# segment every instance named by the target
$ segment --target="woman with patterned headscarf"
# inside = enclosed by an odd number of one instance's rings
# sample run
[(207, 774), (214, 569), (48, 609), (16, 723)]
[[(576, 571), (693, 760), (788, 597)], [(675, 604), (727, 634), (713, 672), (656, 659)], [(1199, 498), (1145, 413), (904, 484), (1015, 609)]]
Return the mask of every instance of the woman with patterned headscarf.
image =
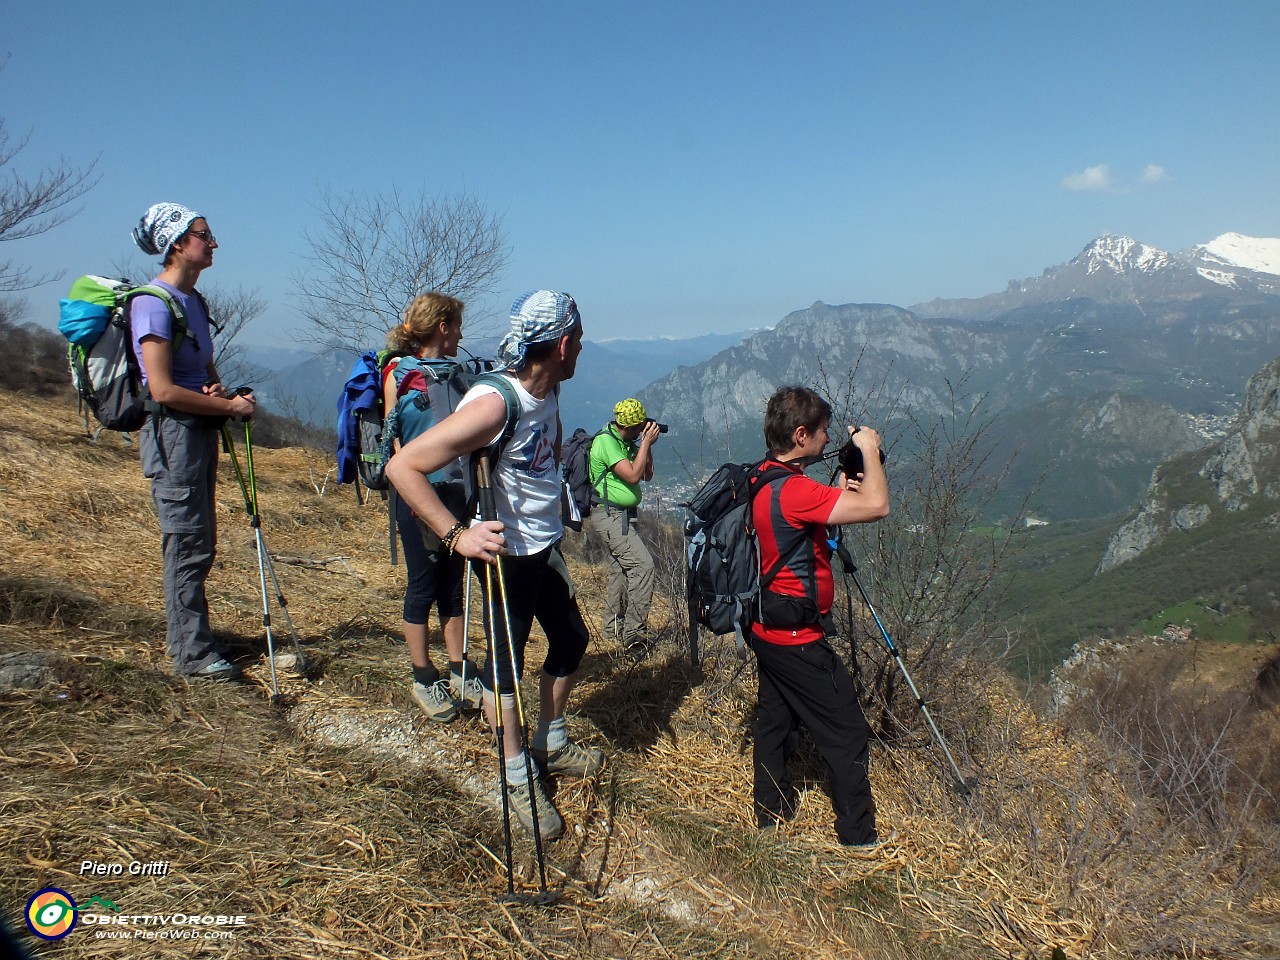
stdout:
[(207, 305), (196, 289), (197, 278), (212, 264), (217, 242), (204, 216), (176, 203), (158, 203), (148, 209), (133, 232), (135, 241), (145, 254), (161, 257), (161, 271), (151, 283), (165, 290), (182, 311), (186, 330), (176, 331), (170, 306), (158, 296), (138, 295), (129, 304), (134, 351), (140, 362), (143, 382), (150, 394), (149, 415), (140, 432), (141, 461), (151, 489), (161, 529), (167, 628), (166, 643), (175, 674), (195, 679), (234, 680), (240, 673), (212, 632), (204, 587), (216, 550), (215, 480), (220, 425), (229, 417), (250, 417), (256, 406), (252, 395), (230, 395), (221, 382), (214, 364)]

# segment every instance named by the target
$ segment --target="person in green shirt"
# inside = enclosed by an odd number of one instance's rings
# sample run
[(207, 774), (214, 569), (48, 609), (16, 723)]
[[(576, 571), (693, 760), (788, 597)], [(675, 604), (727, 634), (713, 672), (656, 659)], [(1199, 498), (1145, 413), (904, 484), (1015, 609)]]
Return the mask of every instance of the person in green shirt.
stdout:
[(658, 425), (647, 417), (644, 407), (637, 399), (627, 398), (614, 407), (614, 418), (593, 440), (588, 462), (589, 476), (596, 504), (584, 522), (605, 544), (610, 555), (610, 571), (605, 622), (636, 660), (644, 659), (652, 649), (653, 641), (645, 631), (654, 585), (654, 566), (652, 556), (636, 529), (636, 510), (643, 495), (639, 483), (653, 479), (652, 447), (660, 435)]

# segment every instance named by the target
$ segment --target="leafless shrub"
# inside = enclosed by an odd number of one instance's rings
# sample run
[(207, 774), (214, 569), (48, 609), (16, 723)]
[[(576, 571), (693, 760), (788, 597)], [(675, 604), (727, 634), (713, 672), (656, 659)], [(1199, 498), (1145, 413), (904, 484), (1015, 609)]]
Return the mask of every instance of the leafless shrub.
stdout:
[(267, 302), (255, 292), (239, 288), (228, 290), (213, 288), (207, 296), (210, 315), (222, 329), (214, 341), (215, 353), (215, 363), (222, 381), (230, 387), (238, 386), (246, 380), (248, 370), (243, 358), (242, 346), (238, 341), (238, 336), (267, 310)]
[[(899, 651), (904, 665), (922, 690), (943, 685), (959, 658), (974, 656), (991, 665), (1001, 663), (1017, 647), (1017, 638), (995, 617), (1003, 596), (1000, 572), (1020, 546), (1017, 521), (999, 528), (981, 523), (984, 508), (1000, 491), (1006, 472), (991, 467), (992, 448), (984, 397), (966, 395), (963, 384), (946, 384), (951, 406), (944, 415), (902, 414), (889, 426), (890, 455), (892, 514), (878, 523), (845, 527), (842, 536), (857, 569), (852, 574), (865, 589), (881, 619), (879, 625), (866, 607), (848, 572), (836, 608), (843, 631), (861, 639), (863, 678), (882, 735), (896, 736), (913, 722), (916, 703), (905, 695), (902, 673), (883, 640), (882, 625)], [(857, 424), (866, 414), (846, 406), (848, 420)], [(837, 391), (851, 403), (852, 390)]]
[(687, 632), (688, 610), (686, 580), (685, 542), (681, 528), (666, 517), (642, 514), (639, 524), (640, 533), (653, 558), (655, 574), (654, 607), (655, 616), (651, 614), (651, 626), (654, 622), (664, 624), (662, 633), (674, 642), (681, 642)]
[[(34, 177), (21, 172), (12, 166), (30, 141), (30, 131), (15, 138), (10, 133), (5, 118), (0, 117), (0, 205), (0, 242), (19, 240), (43, 234), (65, 222), (79, 212), (72, 205), (98, 182), (95, 159), (79, 169), (62, 162), (46, 168)], [(12, 292), (32, 288), (54, 278), (49, 276), (33, 276), (29, 268), (8, 260), (0, 261), (0, 292)]]
[(1168, 816), (1204, 838), (1213, 837), (1242, 815), (1274, 820), (1280, 815), (1280, 764), (1274, 758), (1272, 710), (1260, 709), (1252, 690), (1219, 690), (1197, 676), (1195, 647), (1162, 648), (1151, 646), (1136, 649), (1124, 662), (1091, 670), (1065, 717), (1069, 727), (1097, 735), (1131, 760), (1131, 776), (1142, 793), (1164, 804)]
[[(411, 197), (394, 190), (386, 194), (334, 193), (325, 189), (317, 206), (322, 226), (306, 233), (308, 269), (295, 280), (302, 314), (314, 330), (316, 343), (358, 354), (371, 343), (380, 343), (414, 296), (434, 289), (473, 303), (490, 292), (509, 256), (499, 217), (488, 212), (480, 200), (470, 195), (432, 197), (424, 193)], [(469, 336), (482, 332), (472, 328)]]
[[(1269, 956), (1280, 943), (1274, 933), (1242, 923), (1241, 910), (1257, 910), (1275, 873), (1274, 858), (1280, 847), (1280, 831), (1261, 814), (1259, 784), (1246, 785), (1237, 797), (1222, 771), (1231, 765), (1231, 742), (1209, 718), (1228, 719), (1233, 709), (1203, 711), (1190, 728), (1197, 747), (1183, 743), (1164, 756), (1178, 729), (1187, 730), (1186, 705), (1161, 712), (1159, 722), (1172, 725), (1168, 734), (1135, 735), (1158, 721), (1146, 717), (1152, 702), (1130, 703), (1128, 697), (1146, 688), (1153, 692), (1177, 674), (1177, 665), (1131, 668), (1128, 679), (1074, 705), (1072, 717), (1053, 733), (1028, 709), (1012, 678), (1002, 678), (979, 660), (959, 661), (947, 700), (954, 705), (950, 716), (981, 773), (977, 788), (959, 803), (953, 815), (1001, 856), (1003, 881), (1044, 890), (1055, 915), (1081, 925), (1080, 955), (1164, 956)], [(1184, 797), (1176, 790), (1195, 783)]]
[(0, 366), (0, 387), (21, 392), (47, 396), (67, 391), (69, 382), (66, 341), (54, 332), (23, 321), (27, 306), (22, 300), (0, 299), (0, 348), (3, 352), (4, 361)]

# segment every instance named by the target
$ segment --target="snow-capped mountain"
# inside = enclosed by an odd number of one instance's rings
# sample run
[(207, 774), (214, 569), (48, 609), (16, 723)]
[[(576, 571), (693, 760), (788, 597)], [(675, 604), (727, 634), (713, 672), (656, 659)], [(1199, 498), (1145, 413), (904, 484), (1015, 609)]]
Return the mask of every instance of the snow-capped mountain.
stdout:
[(1280, 295), (1280, 239), (1255, 238), (1229, 233), (1185, 251), (1170, 253), (1126, 236), (1104, 235), (1094, 240), (1069, 262), (1047, 268), (1041, 276), (1011, 282), (1005, 291), (977, 299), (935, 300), (911, 308), (925, 317), (989, 318), (1026, 306), (1080, 298), (1103, 302), (1131, 302), (1139, 300), (1175, 300), (1224, 292)]
[(1280, 239), (1247, 237), (1236, 233), (1226, 233), (1205, 244), (1198, 245), (1187, 252), (1187, 259), (1204, 278), (1220, 285), (1236, 289), (1253, 288), (1270, 293), (1280, 293)]
[[(1168, 268), (1171, 261), (1167, 252), (1125, 236), (1104, 235), (1091, 243), (1068, 266), (1081, 265), (1089, 275), (1106, 270), (1120, 275), (1135, 270), (1148, 273)], [(1045, 271), (1045, 276), (1049, 276), (1052, 271), (1061, 268), (1051, 268)]]

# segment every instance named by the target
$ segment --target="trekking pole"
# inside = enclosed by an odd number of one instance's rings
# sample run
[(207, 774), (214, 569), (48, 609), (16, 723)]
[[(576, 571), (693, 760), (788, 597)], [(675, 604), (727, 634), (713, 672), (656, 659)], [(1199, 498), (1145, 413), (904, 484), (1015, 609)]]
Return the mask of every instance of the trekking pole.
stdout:
[(305, 660), (300, 647), (300, 640), (287, 610), (287, 602), (281, 590), (262, 530), (257, 498), (256, 479), (253, 464), (250, 420), (244, 420), (245, 431), (247, 479), (246, 474), (242, 469), (227, 426), (222, 427), (223, 445), (229, 454), (254, 534), (259, 571), (259, 580), (263, 601), (263, 615), (262, 620), (266, 635), (267, 650), (270, 666), (273, 699), (278, 699), (279, 695), (269, 597), (267, 590), (267, 575), (269, 571), (276, 594), (276, 599), (291, 633), (300, 671), (305, 671)]
[(494, 695), (495, 733), (497, 744), (504, 839), (504, 858), (507, 876), (507, 898), (515, 898), (514, 885), (513, 845), (506, 762), (504, 710), (500, 688), (495, 610), (490, 572), (485, 564), (486, 606), (484, 615), (488, 630), (488, 655), (490, 660)]
[[(490, 655), (493, 665), (494, 685), (502, 785), (508, 878), (506, 901), (534, 905), (551, 905), (559, 899), (560, 894), (551, 892), (547, 885), (545, 860), (534, 779), (536, 774), (531, 755), (517, 667), (515, 645), (512, 633), (501, 555), (495, 553), (494, 563), (485, 565), (485, 580), (490, 639)], [(520, 733), (520, 744), (525, 760), (525, 769), (528, 782), (532, 828), (540, 886), (538, 894), (516, 894), (514, 890), (510, 814), (507, 793), (503, 715), (505, 711), (498, 676), (497, 606), (501, 608), (514, 702)], [(488, 455), (477, 458), (476, 467), (479, 512), (482, 520), (497, 520)]]
[[(301, 648), (301, 639), (292, 621), (288, 606), (288, 602), (282, 590), (272, 557), (261, 529), (260, 518), (258, 528), (258, 537), (261, 543), (261, 552), (265, 562), (265, 567), (274, 588), (276, 601), (290, 634), (299, 671), (305, 672), (306, 660)], [(254, 512), (258, 516), (256, 482), (256, 475), (253, 468), (253, 449), (251, 437), (251, 420), (245, 419), (246, 456), (251, 487), (253, 492)]]
[(954, 776), (953, 788), (962, 796), (968, 796), (977, 781), (968, 781), (963, 777), (953, 756), (907, 668), (896, 645), (889, 634), (856, 573), (856, 567), (848, 550), (842, 541), (836, 541), (836, 551), (842, 562), (846, 577), (852, 580), (881, 634), (887, 650), (894, 660), (918, 706), (934, 738), (943, 752)]
[(464, 563), (464, 599), (462, 661), (461, 686), (465, 706), (468, 655), (469, 645), (472, 584), (472, 571), (469, 563)]
[(688, 644), (690, 659), (690, 664), (695, 670), (699, 665), (700, 660), (699, 645), (699, 626), (694, 602), (695, 588), (695, 574), (692, 566), (686, 557), (686, 604), (688, 620)]

